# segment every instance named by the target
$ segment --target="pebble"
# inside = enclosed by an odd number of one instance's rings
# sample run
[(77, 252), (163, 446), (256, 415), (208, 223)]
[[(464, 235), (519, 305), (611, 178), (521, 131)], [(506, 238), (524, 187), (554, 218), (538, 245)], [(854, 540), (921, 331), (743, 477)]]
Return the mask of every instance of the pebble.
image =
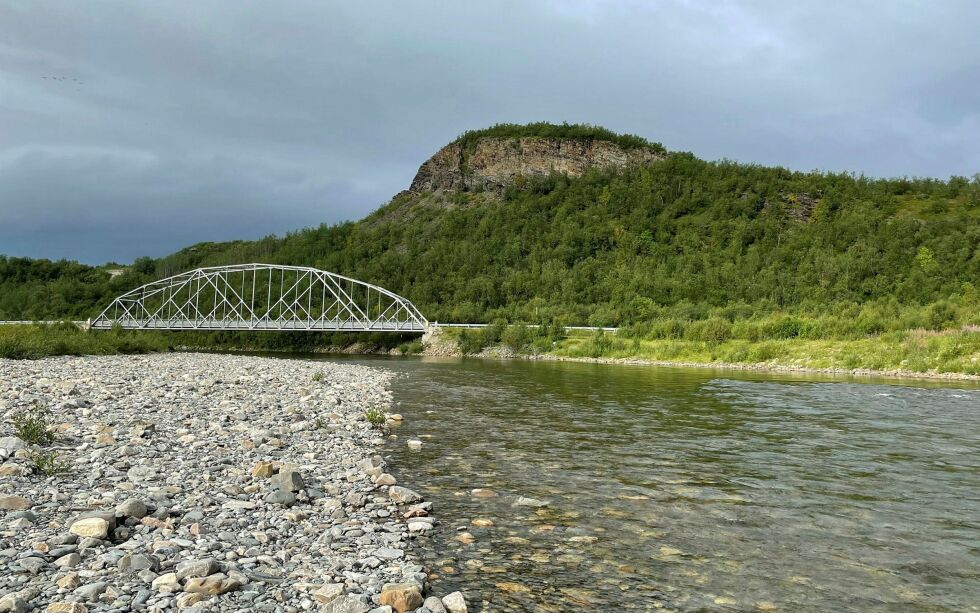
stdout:
[(539, 507), (537, 508), (549, 506), (549, 502), (528, 497), (520, 496), (515, 501), (512, 506), (520, 506)]

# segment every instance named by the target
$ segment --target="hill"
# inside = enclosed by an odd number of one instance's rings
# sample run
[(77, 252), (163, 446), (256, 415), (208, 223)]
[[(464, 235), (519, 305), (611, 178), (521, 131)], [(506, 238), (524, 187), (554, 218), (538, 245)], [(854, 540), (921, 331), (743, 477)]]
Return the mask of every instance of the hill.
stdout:
[(0, 319), (89, 317), (111, 296), (146, 280), (199, 266), (254, 261), (315, 266), (376, 283), (412, 299), (431, 320), (479, 322), (501, 318), (509, 321), (628, 326), (641, 337), (780, 336), (843, 337), (914, 328), (938, 329), (980, 323), (980, 296), (975, 284), (980, 277), (980, 183), (979, 179), (874, 179), (850, 174), (802, 172), (723, 161), (711, 162), (631, 136), (621, 136), (593, 126), (532, 124), (525, 126), (504, 125), (464, 134), (423, 164), (411, 186), (364, 220), (297, 231), (280, 238), (195, 245), (158, 260), (142, 259), (126, 273), (111, 280), (106, 270), (72, 264), (0, 259)]

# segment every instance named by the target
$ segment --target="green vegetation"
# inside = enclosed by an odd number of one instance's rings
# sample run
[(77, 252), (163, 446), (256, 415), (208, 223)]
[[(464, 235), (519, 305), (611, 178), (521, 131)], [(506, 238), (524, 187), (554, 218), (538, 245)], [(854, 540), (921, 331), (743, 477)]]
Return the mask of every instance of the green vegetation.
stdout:
[(49, 325), (14, 325), (0, 326), (0, 358), (33, 359), (57, 355), (125, 354), (142, 353), (166, 350), (168, 346), (167, 337), (161, 333), (134, 332), (119, 330), (100, 332), (86, 332), (69, 322)]
[(625, 149), (648, 148), (665, 155), (666, 150), (662, 144), (651, 142), (640, 136), (629, 134), (618, 134), (603, 127), (587, 124), (554, 124), (546, 122), (535, 122), (527, 124), (500, 123), (488, 128), (464, 132), (452, 143), (461, 145), (464, 151), (471, 149), (478, 139), (485, 137), (508, 138), (534, 137), (587, 139), (602, 140), (612, 142)]
[[(104, 306), (117, 295), (152, 280), (155, 273), (155, 262), (147, 258), (141, 258), (128, 268), (110, 264), (99, 267), (92, 267), (69, 261), (52, 262), (48, 260), (6, 257), (0, 254), (0, 320), (42, 320), (85, 319), (98, 314), (99, 307)], [(124, 272), (114, 277), (110, 274), (110, 270)]]
[(84, 331), (71, 322), (54, 324), (0, 325), (0, 358), (23, 359), (35, 359), (58, 355), (83, 355), (136, 354), (170, 350), (175, 348), (188, 349), (316, 353), (344, 350), (349, 352), (386, 353), (397, 347), (407, 354), (420, 352), (422, 348), (417, 334), (353, 333), (328, 334), (301, 332), (199, 332), (189, 331), (175, 332), (114, 330), (108, 331)]
[(652, 339), (633, 337), (623, 333), (599, 335), (574, 334), (555, 351), (555, 355), (580, 358), (639, 359), (657, 362), (716, 363), (799, 367), (803, 368), (893, 370), (924, 373), (929, 371), (980, 375), (980, 333), (958, 330), (939, 332), (923, 330), (909, 330), (851, 339), (826, 339), (782, 338), (755, 341), (734, 338), (723, 340)]
[(57, 452), (53, 450), (45, 452), (43, 451), (31, 451), (28, 457), (33, 472), (42, 474), (46, 476), (52, 476), (69, 472), (70, 466), (67, 462), (60, 460)]
[(55, 439), (54, 434), (50, 429), (48, 421), (50, 416), (50, 410), (36, 402), (31, 408), (20, 411), (13, 416), (12, 421), (16, 432), (16, 436), (27, 443), (44, 446), (52, 444)]
[[(461, 331), (459, 341), (470, 354), (501, 343), (518, 352), (564, 352), (584, 356), (637, 355), (653, 359), (808, 360), (839, 347), (868, 348), (859, 355), (839, 355), (836, 362), (972, 371), (975, 332), (959, 332), (980, 323), (980, 177), (939, 179), (874, 179), (842, 173), (801, 172), (729, 162), (706, 162), (686, 153), (670, 153), (664, 161), (621, 170), (594, 170), (576, 179), (557, 174), (510, 187), (500, 199), (485, 193), (402, 194), (360, 222), (314, 228), (251, 242), (202, 243), (158, 260), (142, 259), (112, 280), (105, 269), (0, 257), (0, 319), (91, 317), (113, 296), (148, 280), (199, 267), (252, 261), (313, 266), (378, 284), (411, 299), (431, 321), (497, 323), (485, 329)], [(415, 352), (418, 337), (290, 334), (228, 333), (168, 335), (173, 346), (311, 350), (326, 343)], [(618, 137), (594, 126), (534, 124), (527, 126), (500, 125), (462, 135), (457, 141), (467, 146), (480, 136), (555, 135), (605, 139), (640, 147), (637, 137)], [(622, 332), (561, 339), (563, 325), (619, 326)], [(507, 328), (506, 324), (539, 324), (545, 328)], [(0, 329), (0, 356), (10, 352), (4, 345), (5, 330)]]
[(565, 328), (558, 324), (529, 326), (523, 324), (507, 325), (503, 320), (498, 320), (484, 328), (462, 329), (456, 333), (456, 340), (462, 352), (466, 354), (477, 354), (489, 347), (503, 345), (512, 353), (530, 354), (535, 355), (552, 351), (565, 336)]
[(420, 337), (411, 341), (402, 343), (398, 347), (399, 352), (403, 355), (413, 355), (421, 353), (424, 349), (424, 347)]
[(321, 382), (323, 381), (324, 375), (322, 371), (318, 371), (312, 375), (312, 381), (315, 382)]
[(365, 412), (365, 418), (374, 428), (382, 429), (386, 423), (387, 419), (387, 415), (384, 410), (376, 407), (374, 407)]
[(323, 353), (335, 352), (358, 353), (390, 353), (393, 349), (422, 348), (417, 334), (371, 333), (329, 333), (294, 331), (286, 332), (265, 331), (259, 332), (237, 331), (184, 331), (164, 333), (170, 347), (185, 349), (208, 349), (265, 352)]

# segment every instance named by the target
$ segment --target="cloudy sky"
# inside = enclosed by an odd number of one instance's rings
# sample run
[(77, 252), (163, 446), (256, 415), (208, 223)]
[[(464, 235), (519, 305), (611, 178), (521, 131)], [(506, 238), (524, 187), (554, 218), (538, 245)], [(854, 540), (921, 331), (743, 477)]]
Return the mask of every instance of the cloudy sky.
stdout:
[(596, 123), (618, 131), (635, 133), (708, 159), (725, 158), (801, 169), (852, 170), (874, 176), (975, 174), (980, 169), (980, 4), (976, 0), (733, 1), (722, 0), (429, 2), (60, 1), (0, 0), (0, 254), (124, 263), (142, 255), (160, 256), (197, 241), (257, 237), (321, 223), (360, 218), (409, 184), (420, 162), (462, 131), (495, 123), (543, 120)]

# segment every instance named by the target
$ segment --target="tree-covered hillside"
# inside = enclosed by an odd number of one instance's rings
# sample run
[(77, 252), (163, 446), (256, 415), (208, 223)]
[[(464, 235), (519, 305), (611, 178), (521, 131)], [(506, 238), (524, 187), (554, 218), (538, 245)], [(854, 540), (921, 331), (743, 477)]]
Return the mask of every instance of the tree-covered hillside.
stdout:
[(511, 321), (630, 326), (646, 334), (671, 336), (694, 324), (730, 334), (740, 321), (787, 327), (782, 335), (843, 336), (909, 328), (941, 328), (980, 321), (980, 180), (976, 178), (878, 180), (844, 174), (808, 173), (727, 162), (707, 162), (685, 153), (672, 153), (663, 162), (617, 170), (593, 171), (575, 180), (561, 175), (511, 186), (502, 198), (480, 193), (403, 193), (363, 221), (303, 230), (281, 238), (196, 245), (154, 262), (141, 261), (139, 271), (110, 280), (104, 272), (61, 264), (65, 274), (40, 278), (21, 260), (0, 261), (0, 319), (92, 315), (107, 297), (152, 275), (164, 276), (199, 266), (255, 261), (316, 266), (382, 285), (413, 300), (431, 320), (478, 322), (501, 318)]

